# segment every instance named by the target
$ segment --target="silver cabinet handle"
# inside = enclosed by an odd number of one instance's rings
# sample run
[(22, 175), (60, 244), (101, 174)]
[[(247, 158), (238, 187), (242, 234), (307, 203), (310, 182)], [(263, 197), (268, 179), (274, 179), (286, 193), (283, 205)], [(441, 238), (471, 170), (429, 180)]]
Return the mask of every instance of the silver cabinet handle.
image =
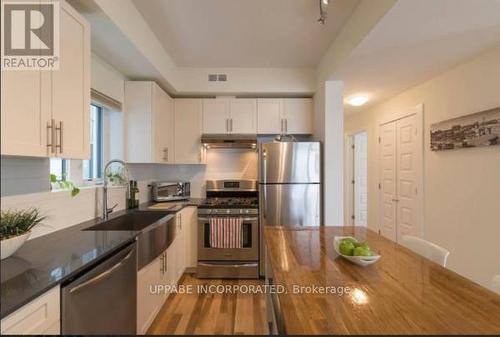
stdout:
[(165, 269), (164, 256), (165, 258), (164, 254), (164, 252), (160, 257), (161, 264), (160, 268), (160, 272), (163, 274), (165, 273)]
[(233, 130), (233, 120), (231, 117), (230, 122), (230, 131), (232, 134)]
[(393, 202), (397, 202), (400, 200), (396, 198), (393, 198), (392, 200)]
[(226, 118), (226, 133), (229, 133), (229, 119)]
[(122, 266), (123, 266), (133, 253), (135, 249), (131, 249), (131, 251), (121, 260), (109, 269), (98, 275), (89, 280), (84, 282), (73, 288), (68, 292), (72, 293), (75, 292), (79, 290), (97, 282), (113, 273), (116, 270)]
[(55, 153), (56, 144), (55, 121), (54, 119), (51, 119), (51, 121), (47, 123), (47, 146), (49, 150), (50, 153)]
[(283, 133), (283, 119), (280, 119), (280, 132)]
[(286, 119), (284, 119), (285, 125), (285, 133), (288, 133), (288, 120)]
[(163, 159), (164, 161), (168, 161), (168, 147), (167, 147), (163, 149)]
[(168, 267), (167, 260), (167, 252), (164, 252), (164, 260), (163, 258), (164, 266), (164, 272), (167, 272), (167, 265)]
[(63, 152), (63, 123), (61, 120), (59, 123), (59, 127), (56, 127), (55, 130), (59, 132), (59, 144), (55, 145), (57, 146), (55, 147), (59, 149), (59, 153), (62, 154)]

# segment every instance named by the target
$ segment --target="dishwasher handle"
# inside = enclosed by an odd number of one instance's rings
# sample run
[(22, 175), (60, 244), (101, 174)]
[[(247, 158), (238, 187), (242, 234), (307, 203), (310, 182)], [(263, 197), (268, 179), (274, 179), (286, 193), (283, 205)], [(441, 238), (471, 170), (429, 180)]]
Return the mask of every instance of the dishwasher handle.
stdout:
[(73, 293), (78, 291), (91, 285), (97, 283), (102, 280), (108, 277), (109, 276), (118, 269), (125, 265), (127, 261), (132, 255), (134, 251), (135, 246), (131, 246), (127, 255), (121, 259), (107, 270), (88, 280), (74, 287), (69, 290), (69, 293)]

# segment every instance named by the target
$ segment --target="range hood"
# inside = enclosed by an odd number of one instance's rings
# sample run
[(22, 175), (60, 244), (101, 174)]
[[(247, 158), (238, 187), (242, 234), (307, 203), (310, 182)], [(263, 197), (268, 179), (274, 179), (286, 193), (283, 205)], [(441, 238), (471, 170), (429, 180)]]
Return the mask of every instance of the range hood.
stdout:
[(201, 138), (201, 142), (205, 147), (209, 149), (218, 148), (228, 148), (251, 149), (256, 149), (257, 145), (257, 135), (252, 135), (230, 134), (232, 135), (224, 134), (204, 134)]

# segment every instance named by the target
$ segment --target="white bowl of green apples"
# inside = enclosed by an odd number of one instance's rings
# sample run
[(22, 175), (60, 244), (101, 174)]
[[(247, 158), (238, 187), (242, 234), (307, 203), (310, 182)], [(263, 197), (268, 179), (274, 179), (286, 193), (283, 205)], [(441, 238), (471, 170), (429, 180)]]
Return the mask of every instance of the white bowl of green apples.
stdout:
[(355, 264), (362, 266), (367, 266), (372, 264), (379, 260), (381, 256), (376, 254), (372, 252), (369, 246), (366, 242), (359, 242), (356, 238), (349, 236), (335, 236), (334, 239), (334, 248), (337, 253), (344, 258)]

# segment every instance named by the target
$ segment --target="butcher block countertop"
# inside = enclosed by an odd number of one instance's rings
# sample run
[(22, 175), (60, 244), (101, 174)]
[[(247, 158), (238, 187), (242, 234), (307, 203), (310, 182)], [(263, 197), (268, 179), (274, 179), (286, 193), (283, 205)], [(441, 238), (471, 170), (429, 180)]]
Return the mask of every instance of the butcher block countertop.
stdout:
[[(500, 334), (500, 296), (453, 272), (440, 266), (365, 228), (343, 227), (309, 227), (305, 228), (265, 227), (266, 257), (276, 284), (286, 286), (287, 292), (278, 295), (284, 326), (287, 334), (445, 334), (450, 333), (473, 334)], [(374, 252), (382, 256), (378, 263), (365, 267), (357, 266), (344, 259), (335, 252), (333, 245), (334, 236), (353, 236), (362, 241), (367, 241)], [(294, 285), (296, 290), (301, 286), (331, 287), (328, 294), (294, 293)], [(337, 287), (350, 290), (340, 296)], [(337, 293), (331, 293), (334, 286)]]

